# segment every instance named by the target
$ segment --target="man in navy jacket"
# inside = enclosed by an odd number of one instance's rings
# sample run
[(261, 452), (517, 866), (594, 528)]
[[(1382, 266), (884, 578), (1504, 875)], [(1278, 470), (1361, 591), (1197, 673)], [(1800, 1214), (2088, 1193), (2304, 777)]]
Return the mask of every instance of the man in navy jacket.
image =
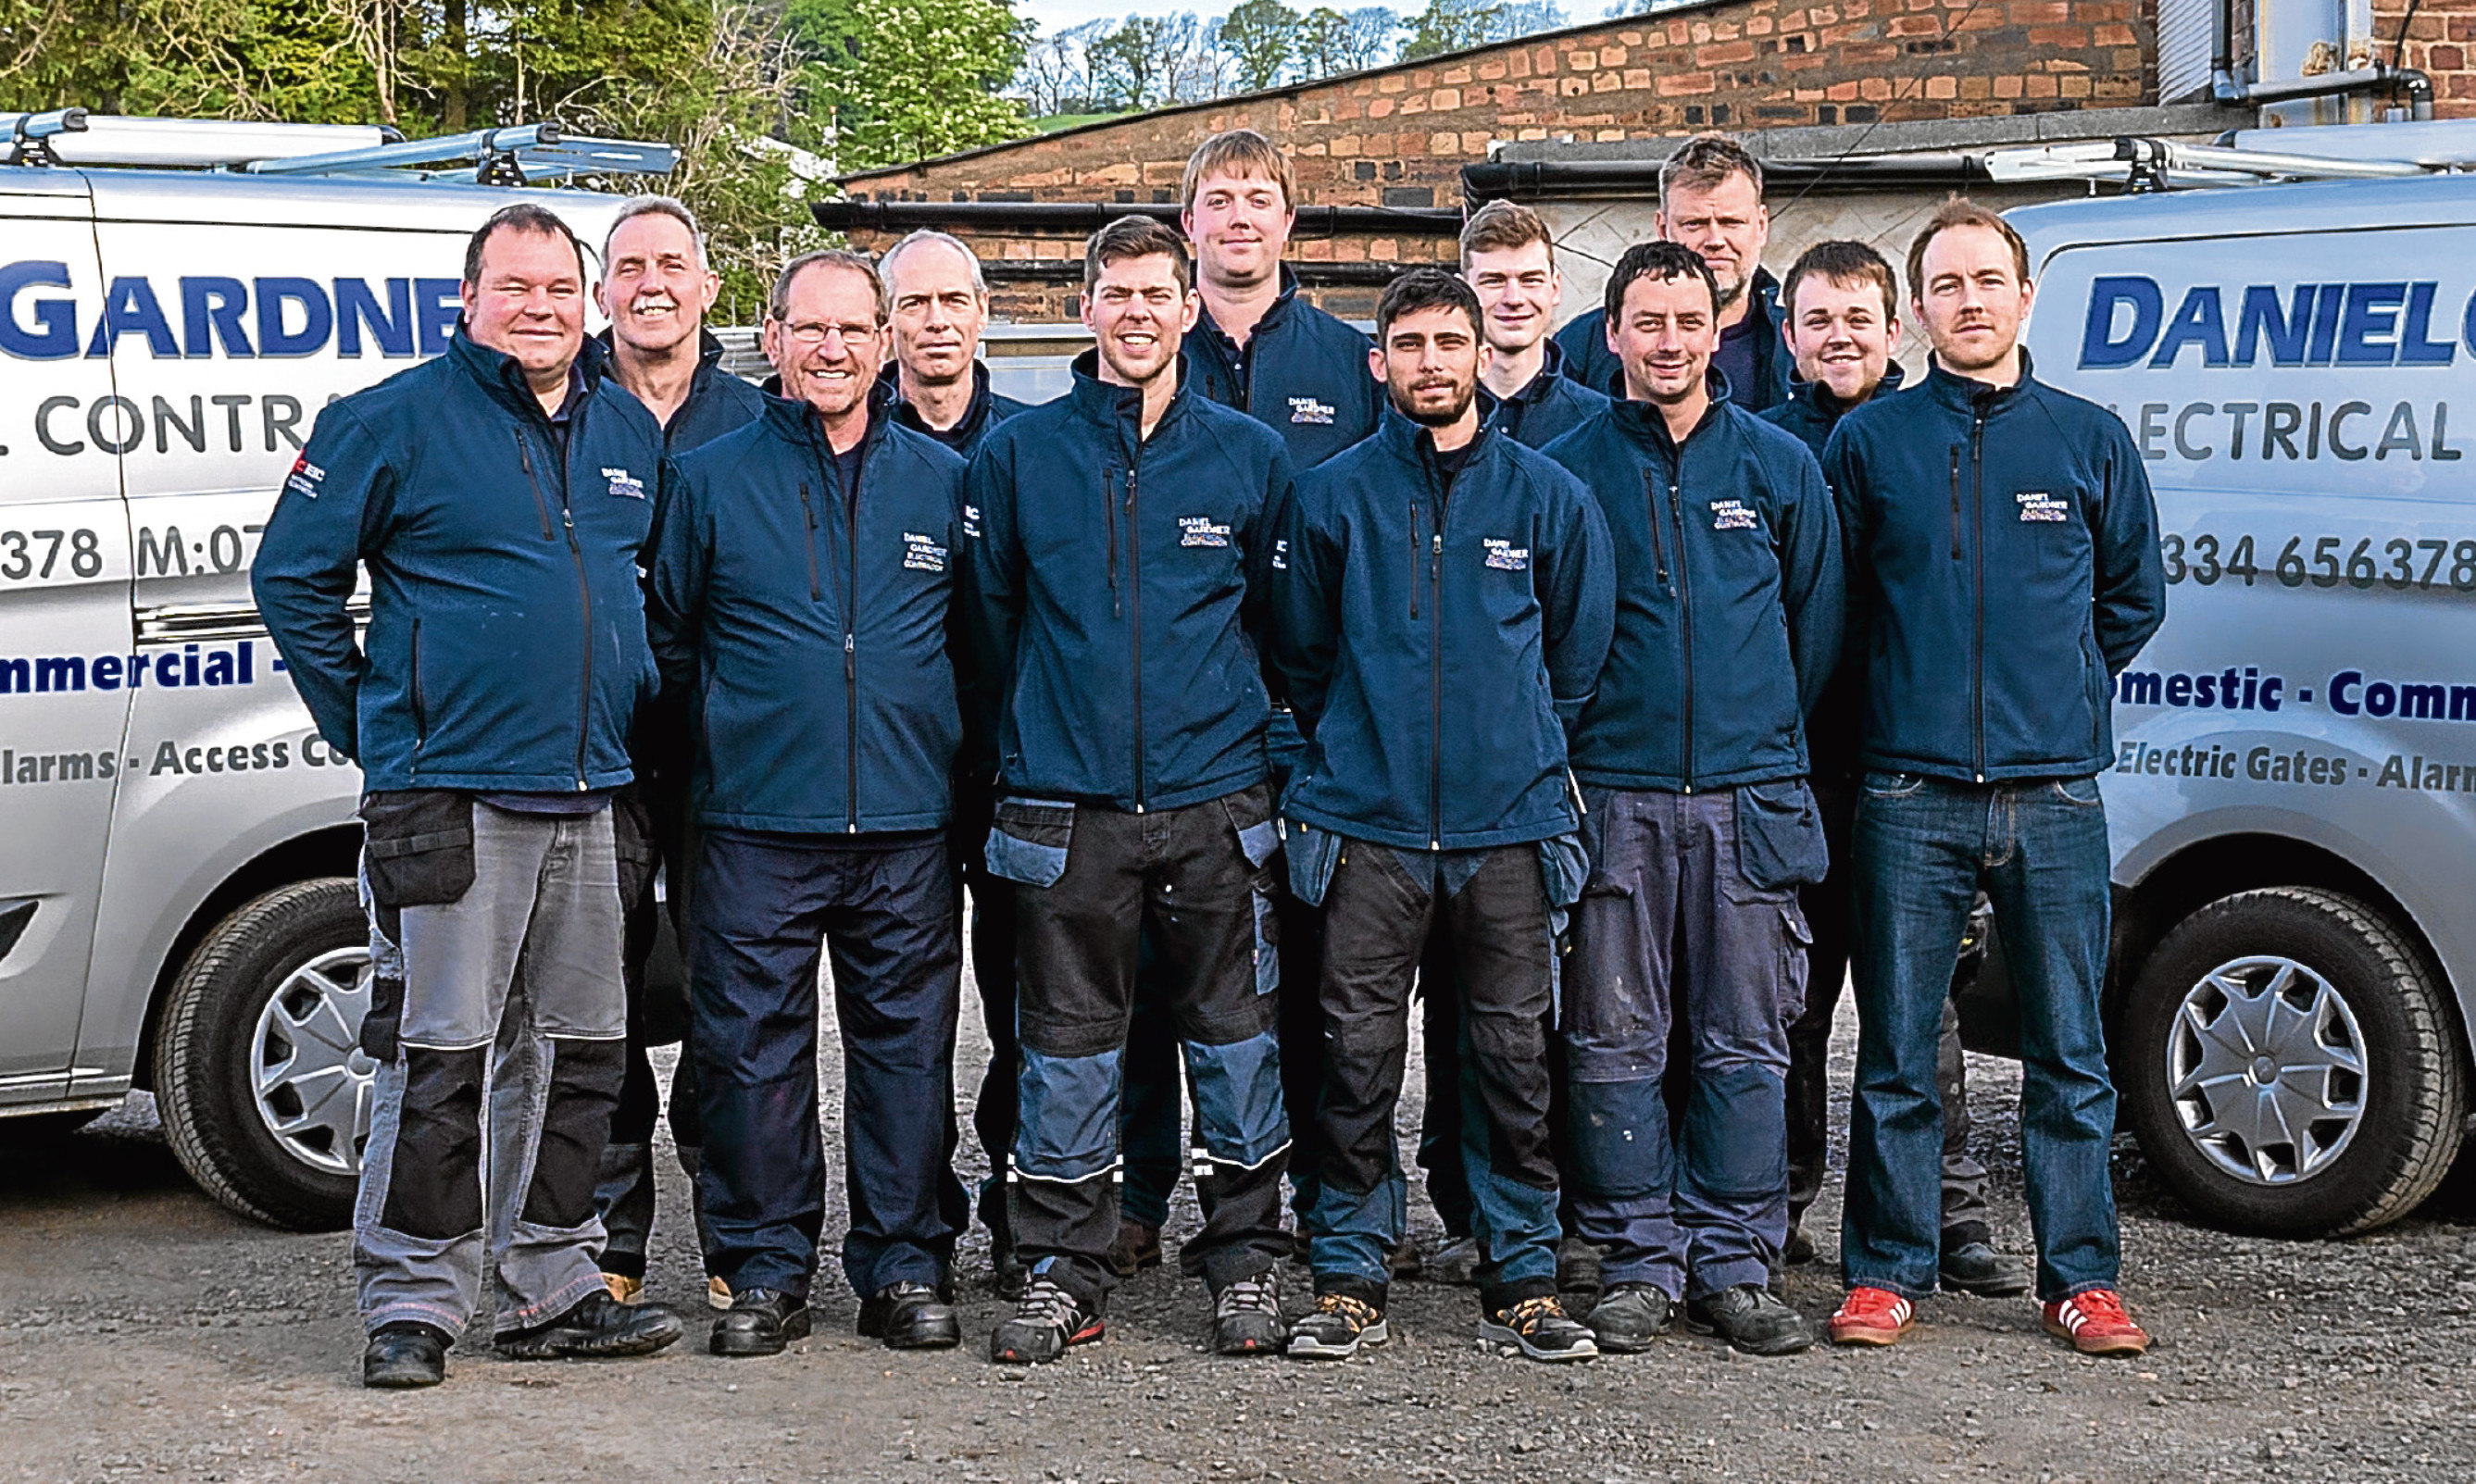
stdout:
[(1490, 356), (1480, 393), (1481, 419), (1529, 448), (1541, 449), (1606, 405), (1610, 398), (1565, 374), (1565, 351), (1548, 332), (1562, 289), (1552, 238), (1545, 219), (1530, 208), (1497, 200), (1480, 208), (1466, 224), (1460, 238), (1461, 277), (1472, 285), (1481, 306)]
[[(612, 323), (600, 338), (610, 354), (610, 376), (657, 418), (668, 452), (683, 453), (756, 417), (766, 398), (754, 385), (721, 367), (725, 346), (702, 324), (722, 284), (706, 260), (704, 238), (691, 211), (674, 198), (647, 195), (624, 203), (605, 241), (605, 279), (594, 286), (597, 302)], [(595, 1194), (607, 1239), (600, 1263), (615, 1296), (631, 1300), (642, 1290), (656, 1198), (651, 1137), (662, 1102), (646, 1049), (683, 1039), (687, 1016), (681, 998), (649, 995), (645, 979), (660, 924), (650, 867), (631, 875), (625, 960), (631, 1000), (625, 1080)], [(675, 707), (656, 706), (640, 716), (631, 751), (637, 780), (617, 803), (624, 811), (640, 808), (667, 882), (667, 906), (681, 949), (689, 941), (690, 854), (687, 790), (692, 747), (684, 716)], [(693, 1182), (703, 1156), (692, 1055), (682, 1054), (674, 1067), (668, 1120), (681, 1161)], [(700, 1248), (711, 1247), (698, 1213)], [(718, 1280), (707, 1269), (709, 1297)]]
[[(1213, 135), (1194, 150), (1181, 177), (1181, 227), (1194, 250), (1202, 313), (1185, 343), (1189, 375), (1203, 397), (1246, 412), (1283, 436), (1294, 470), (1306, 471), (1374, 432), (1385, 405), (1382, 384), (1368, 374), (1369, 342), (1362, 333), (1305, 300), (1282, 257), (1296, 219), (1297, 188), (1292, 163), (1267, 137), (1250, 128)], [(1312, 1201), (1316, 1157), (1314, 1105), (1321, 1020), (1314, 997), (1320, 959), (1318, 915), (1299, 904), (1275, 877), (1275, 903), (1280, 925), (1284, 996), (1277, 1031), (1283, 1051), (1293, 1144), (1288, 1169), (1300, 1220)], [(1158, 1254), (1158, 1229), (1175, 1178), (1178, 1100), (1170, 1049), (1138, 1037), (1128, 1051), (1127, 1205), (1130, 1225), (1116, 1253), (1124, 1272)], [(1267, 742), (1274, 785), (1280, 787), (1301, 748), (1296, 724), (1277, 696)]]
[(2026, 1192), (2040, 1249), (2035, 1281), (2048, 1328), (2086, 1353), (2139, 1354), (2148, 1340), (2118, 1299), (2119, 1241), (2107, 1157), (2116, 1116), (2099, 1010), (2109, 934), (2109, 842), (2096, 775), (2113, 762), (2109, 685), (2159, 627), (2166, 607), (2156, 512), (2139, 449), (2112, 411), (2036, 382), (2018, 335), (2034, 296), (2022, 239), (1993, 212), (1954, 197), (1921, 229), (1908, 255), (1913, 306), (1934, 345), (1935, 365), (1921, 385), (1856, 409), (1835, 431), (1826, 457), (1849, 557), (1849, 663), (1862, 666), (1861, 791), (1854, 836), (1854, 966), (1861, 1027), (1842, 1251), (1847, 1298), (1830, 1323), (1835, 1342), (1888, 1346), (1914, 1323), (1913, 1300), (1937, 1288), (1941, 1113), (1935, 1076), (1938, 1034), (1951, 966), (1975, 892), (1989, 895), (2020, 1002)]
[(817, 1125), (816, 1004), (821, 941), (830, 947), (845, 1061), (845, 1164), (852, 1220), (840, 1249), (845, 1278), (863, 1298), (858, 1330), (898, 1349), (953, 1347), (961, 1334), (945, 1291), (963, 1199), (948, 1160), (960, 959), (945, 835), (962, 722), (949, 643), (963, 463), (938, 443), (891, 423), (891, 391), (876, 381), (886, 335), (879, 277), (864, 256), (827, 250), (793, 260), (773, 290), (762, 337), (791, 400), (771, 399), (758, 421), (677, 459), (652, 573), (651, 631), (666, 691), (685, 693), (696, 722), (695, 814), (701, 830), (690, 1034), (708, 1141), (700, 1182), (716, 1268), (733, 1293), (709, 1340), (716, 1355), (772, 1355), (808, 1333), (826, 1180)]
[[(1806, 1010), (1790, 1029), (1789, 1114), (1790, 1231), (1784, 1262), (1811, 1262), (1817, 1250), (1801, 1224), (1802, 1214), (1818, 1197), (1828, 1168), (1828, 1043), (1849, 959), (1849, 845), (1856, 802), (1858, 736), (1857, 676), (1845, 664), (1807, 727), (1814, 785), (1830, 850), (1830, 874), (1799, 891), (1812, 933)], [(1899, 388), (1903, 368), (1890, 359), (1900, 341), (1895, 273), (1874, 249), (1861, 241), (1818, 242), (1801, 255), (1782, 283), (1783, 333), (1798, 367), (1790, 398), (1762, 415), (1795, 435), (1820, 458), (1841, 418), (1866, 402)], [(1938, 1059), (1938, 1078), (1944, 1115), (1941, 1275), (1944, 1286), (1989, 1297), (2016, 1296), (2027, 1289), (2026, 1272), (1993, 1249), (1984, 1166), (1970, 1154), (1965, 1059), (1955, 1003), (1946, 1003)]]
[[(895, 355), (879, 377), (894, 388), (893, 421), (944, 444), (968, 462), (989, 432), (1028, 405), (993, 392), (988, 367), (978, 357), (991, 299), (980, 262), (965, 244), (948, 234), (921, 229), (900, 239), (880, 257)], [(970, 959), (992, 1052), (974, 1101), (973, 1125), (992, 1170), (978, 1193), (978, 1216), (989, 1233), (997, 1290), (1003, 1298), (1019, 1298), (1025, 1278), (1005, 1222), (1003, 1173), (1015, 1137), (1017, 1082), (1015, 935), (1012, 886), (985, 869), (983, 853), (994, 804), (985, 759), (967, 757), (956, 770), (951, 864), (970, 890)], [(1177, 1164), (1173, 1140), (1171, 1183)]]
[[(1721, 297), (1704, 260), (1674, 242), (1630, 248), (1608, 281), (1607, 304), (1630, 395), (1545, 451), (1589, 484), (1606, 515), (1619, 557), (1618, 618), (1611, 657), (1572, 739), (1573, 771), (1583, 786), (1593, 875), (1576, 913), (1564, 1019), (1577, 1204), (1586, 1238), (1605, 1249), (1606, 1294), (1590, 1318), (1602, 1348), (1632, 1351), (1650, 1345), (1681, 1297), (1689, 1323), (1753, 1354), (1786, 1354), (1812, 1343), (1802, 1319), (1765, 1287), (1787, 1233), (1784, 1092), (1788, 1024), (1802, 1006), (1805, 929), (1795, 888), (1822, 876), (1825, 847), (1808, 784), (1803, 722), (1831, 672), (1840, 637), (1841, 573), (1831, 502), (1812, 455), (1788, 434), (1727, 401), (1724, 380), (1710, 372)], [(1671, 1131), (1662, 1087), (1671, 1026), (1680, 1019), (1692, 1052), (1682, 1127)]]
[(1480, 423), (1475, 397), (1485, 354), (1478, 302), (1466, 284), (1437, 269), (1400, 275), (1379, 299), (1376, 365), (1386, 375), (1393, 410), (1375, 435), (1302, 477), (1275, 560), (1275, 652), (1308, 744), (1285, 797), (1293, 890), (1325, 911), (1322, 1166), (1309, 1224), (1318, 1304), (1293, 1334), (1291, 1355), (1340, 1359), (1386, 1337), (1387, 1256), (1403, 1236), (1404, 1188), (1392, 1129), (1402, 1078), (1412, 976), (1433, 927), (1449, 942), (1473, 1105), (1489, 1136), (1463, 1148), (1477, 1238), (1492, 1260), (1481, 1272), (1482, 1334), (1545, 1361), (1594, 1355), (1588, 1331), (1563, 1314), (1555, 1292), (1557, 1172), (1549, 1150), (1547, 1033), (1557, 924), (1579, 879), (1575, 805), (1565, 766), (1565, 725), (1587, 701), (1612, 629), (1612, 584), (1604, 526), (1588, 492), (1560, 468)]
[[(1770, 219), (1763, 200), (1764, 175), (1760, 161), (1743, 145), (1721, 134), (1704, 134), (1685, 139), (1662, 165), (1656, 228), (1660, 238), (1687, 246), (1703, 258), (1720, 288), (1721, 335), (1713, 360), (1730, 385), (1730, 401), (1742, 409), (1761, 412), (1788, 398), (1793, 361), (1781, 339), (1777, 283), (1759, 261), (1769, 239)], [(1569, 375), (1613, 397), (1627, 396), (1620, 359), (1607, 333), (1608, 314), (1602, 307), (1577, 317), (1557, 334)]]
[[(1029, 1286), (990, 1342), (994, 1361), (1037, 1364), (1103, 1334), (1102, 1305), (1116, 1276), (1104, 1260), (1117, 1227), (1118, 1091), (1130, 1020), (1167, 1013), (1181, 1040), (1196, 1110), (1203, 1228), (1182, 1247), (1181, 1266), (1214, 1294), (1214, 1348), (1226, 1354), (1273, 1353), (1285, 1336), (1278, 1306), (1279, 1187), (1289, 1142), (1273, 1026), (1279, 974), (1269, 862), (1277, 843), (1263, 746), (1270, 706), (1259, 656), (1266, 560), (1291, 470), (1279, 438), (1255, 421), (1202, 398), (1180, 376), (1179, 343), (1199, 312), (1183, 244), (1164, 226), (1127, 216), (1096, 233), (1085, 249), (1084, 317), (1097, 348), (1078, 359), (1071, 395), (1005, 421), (984, 440), (967, 478), (965, 535), (983, 694), (996, 699), (999, 798), (986, 864), (1017, 886), (1021, 1115), (1008, 1174), (1009, 1222)], [(1164, 1005), (1135, 1004), (1139, 941), (1155, 945)]]
[[(507, 1298), (494, 1342), (514, 1358), (650, 1353), (680, 1337), (680, 1321), (656, 1305), (619, 1305), (600, 1275), (593, 1188), (620, 1083), (627, 1006), (621, 967), (622, 896), (610, 794), (630, 781), (629, 727), (652, 681), (637, 578), (662, 450), (654, 417), (607, 377), (605, 354), (582, 336), (583, 251), (563, 222), (540, 206), (520, 203), (498, 210), (469, 240), (461, 287), (463, 316), (446, 354), (329, 406), (284, 486), (252, 571), (256, 601), (322, 738), (363, 770), (364, 896), (370, 909), (373, 991), (360, 1046), (380, 1068), (354, 1233), (367, 1386), (434, 1386), (444, 1375), (444, 1352), (473, 1318), (487, 1259)], [(347, 606), (365, 564), (372, 595), (366, 648)], [(481, 1104), (495, 1081), (523, 1094), (501, 1099), (485, 1151)]]

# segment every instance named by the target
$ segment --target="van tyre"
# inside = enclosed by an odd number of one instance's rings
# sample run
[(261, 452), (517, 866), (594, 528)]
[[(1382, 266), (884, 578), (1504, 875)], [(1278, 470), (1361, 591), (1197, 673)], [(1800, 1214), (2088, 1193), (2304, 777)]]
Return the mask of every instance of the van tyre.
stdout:
[(2439, 1185), (2461, 1145), (2467, 1093), (2446, 996), (2422, 956), (2384, 913), (2350, 896), (2317, 888), (2279, 887), (2239, 893), (2202, 907), (2171, 930), (2145, 962), (2123, 1008), (2120, 1088), (2142, 1150), (2171, 1187), (2206, 1219), (2231, 1230), (2278, 1236), (2344, 1236), (2379, 1227), (2412, 1211)]
[[(294, 1229), (324, 1230), (349, 1225), (357, 1191), (360, 1137), (366, 1135), (370, 1064), (356, 1046), (368, 1002), (367, 925), (353, 880), (329, 877), (281, 887), (245, 903), (208, 932), (182, 967), (161, 1013), (155, 1051), (154, 1087), (167, 1139), (185, 1169), (212, 1198), (241, 1215)], [(270, 1118), (288, 1130), (280, 1138)]]

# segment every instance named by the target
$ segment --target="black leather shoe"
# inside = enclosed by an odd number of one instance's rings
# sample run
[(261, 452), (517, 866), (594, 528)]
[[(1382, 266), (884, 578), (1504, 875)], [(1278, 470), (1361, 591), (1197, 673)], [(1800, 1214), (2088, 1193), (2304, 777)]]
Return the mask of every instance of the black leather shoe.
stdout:
[(776, 1290), (755, 1288), (734, 1292), (732, 1308), (715, 1321), (709, 1339), (709, 1352), (716, 1356), (738, 1357), (768, 1356), (780, 1353), (791, 1342), (808, 1337), (812, 1330), (812, 1314), (805, 1301)]
[(385, 1323), (370, 1335), (363, 1358), (363, 1386), (374, 1389), (416, 1389), (438, 1385), (444, 1379), (446, 1350), (451, 1337), (431, 1325), (410, 1322)]
[(1690, 1299), (1685, 1306), (1685, 1324), (1696, 1333), (1719, 1336), (1739, 1351), (1761, 1356), (1776, 1356), (1801, 1352), (1813, 1344), (1813, 1334), (1800, 1315), (1758, 1284), (1743, 1284)]
[(961, 1336), (958, 1316), (934, 1288), (916, 1282), (902, 1282), (888, 1286), (862, 1301), (856, 1330), (863, 1337), (881, 1339), (890, 1349), (937, 1349), (957, 1347)]
[(2024, 1265), (1999, 1254), (1984, 1242), (1969, 1242), (1943, 1251), (1940, 1264), (1941, 1287), (1989, 1298), (2009, 1298), (2026, 1293), (2031, 1285)]
[(570, 1310), (540, 1325), (496, 1336), (495, 1347), (504, 1357), (519, 1360), (565, 1358), (615, 1358), (647, 1355), (666, 1348), (681, 1337), (684, 1326), (666, 1307), (652, 1303), (626, 1305), (613, 1300), (607, 1289), (597, 1288)]

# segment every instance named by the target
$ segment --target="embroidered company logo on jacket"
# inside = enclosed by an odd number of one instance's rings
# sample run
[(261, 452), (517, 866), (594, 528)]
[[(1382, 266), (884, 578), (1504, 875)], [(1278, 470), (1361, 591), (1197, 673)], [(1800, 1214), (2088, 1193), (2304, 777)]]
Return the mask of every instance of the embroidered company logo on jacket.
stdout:
[(1710, 502), (1714, 531), (1758, 530), (1760, 526), (1759, 512), (1741, 499), (1727, 499)]
[(1481, 544), (1485, 553), (1484, 565), (1491, 569), (1508, 571), (1527, 571), (1530, 563), (1530, 550), (1525, 547), (1516, 547), (1506, 540), (1483, 537)]
[(947, 569), (948, 548), (933, 537), (905, 530), (902, 534), (904, 551), (903, 565), (905, 569), (940, 573)]
[(2070, 508), (2070, 503), (2044, 491), (2029, 491), (2016, 494), (2015, 499), (2020, 507), (2018, 517), (2021, 522), (2062, 522), (2067, 519)]
[(1178, 517), (1181, 547), (1228, 547), (1231, 529), (1227, 523), (1217, 523), (1207, 516)]
[(1336, 409), (1332, 405), (1321, 402), (1312, 397), (1291, 397), (1287, 399), (1291, 410), (1290, 421), (1295, 424), (1306, 424), (1326, 426), (1334, 424)]
[(613, 497), (642, 500), (646, 498), (644, 482), (623, 467), (604, 467), (600, 471), (603, 478), (608, 482), (608, 494)]

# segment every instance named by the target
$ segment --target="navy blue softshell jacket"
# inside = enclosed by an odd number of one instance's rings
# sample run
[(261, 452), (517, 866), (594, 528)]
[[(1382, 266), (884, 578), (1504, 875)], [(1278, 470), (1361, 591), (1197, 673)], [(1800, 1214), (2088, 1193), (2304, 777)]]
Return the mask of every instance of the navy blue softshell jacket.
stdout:
[[(1789, 398), (1795, 362), (1780, 334), (1781, 311), (1777, 309), (1778, 282), (1767, 269), (1758, 267), (1749, 285), (1748, 318), (1753, 324), (1755, 375), (1749, 386), (1732, 386), (1731, 395), (1741, 408), (1758, 413)], [(1617, 401), (1625, 398), (1622, 363), (1606, 344), (1604, 308), (1594, 308), (1567, 324), (1554, 337), (1565, 353), (1567, 375)]]
[(2108, 408), (2036, 382), (2024, 348), (2019, 382), (2001, 389), (1935, 367), (1917, 387), (1869, 402), (1843, 418), (1825, 456), (1845, 532), (1850, 581), (1848, 664), (1863, 667), (1862, 763), (1869, 768), (1975, 781), (2093, 775), (2113, 764), (2109, 679), (2132, 661), (2165, 618), (2165, 594), (2155, 505), (2141, 455), (2123, 422)]
[(1071, 394), (1003, 421), (984, 440), (966, 476), (964, 524), (974, 643), (984, 693), (996, 698), (999, 785), (1009, 796), (1098, 803), (1127, 810), (1177, 807), (1212, 799), (1265, 780), (1264, 735), (1270, 705), (1262, 666), (1269, 548), (1291, 485), (1291, 465), (1279, 436), (1249, 416), (1204, 400), (1183, 380), (1148, 438), (1140, 436), (1141, 392), (1100, 382), (1092, 351), (1077, 359)]
[[(721, 364), (728, 348), (710, 331), (699, 330), (699, 359), (687, 395), (663, 429), (666, 447), (673, 455), (689, 451), (746, 425), (760, 414), (767, 398), (755, 385), (727, 371)], [(607, 352), (610, 347), (612, 332), (606, 330), (596, 338)]]
[(899, 365), (890, 361), (881, 369), (878, 384), (897, 388), (892, 416), (903, 427), (939, 442), (968, 463), (990, 430), (1032, 405), (994, 392), (988, 365), (976, 359), (973, 364), (974, 391), (964, 416), (951, 429), (939, 430), (929, 427), (913, 405), (900, 397)]
[(1546, 359), (1541, 371), (1511, 397), (1499, 399), (1482, 386), (1478, 392), (1482, 422), (1530, 449), (1540, 449), (1578, 426), (1609, 403), (1609, 398), (1564, 374), (1565, 352), (1552, 338), (1545, 342)]
[[(1809, 756), (1814, 778), (1845, 782), (1859, 770), (1862, 678), (1847, 661), (1851, 631), (1844, 630), (1844, 655), (1823, 696), (1806, 718)], [(1762, 412), (1762, 418), (1796, 435), (1820, 460), (1837, 423), (1859, 404), (1844, 404), (1820, 383), (1800, 380), (1793, 383), (1790, 399)], [(1904, 383), (1905, 371), (1897, 362), (1889, 363), (1874, 395), (1888, 395)]]
[[(445, 354), (328, 406), (281, 493), (252, 570), (256, 602), (324, 739), (362, 767), (365, 788), (546, 792), (608, 789), (631, 780), (628, 734), (655, 681), (637, 572), (652, 526), (662, 454), (662, 431), (643, 406), (607, 376), (607, 353), (588, 339), (581, 352), (564, 449), (514, 359), (472, 341), (459, 326)], [(363, 649), (346, 608), (361, 562), (369, 571), (372, 613)]]
[(1243, 351), (1205, 315), (1184, 341), (1185, 365), (1182, 376), (1210, 401), (1246, 412), (1282, 435), (1294, 469), (1304, 470), (1355, 444), (1374, 431), (1386, 407), (1386, 389), (1370, 374), (1368, 357), (1373, 344), (1365, 334), (1300, 298), (1295, 273), (1283, 266), (1280, 294), (1254, 326)]
[(950, 773), (963, 731), (951, 640), (964, 462), (940, 445), (891, 421), (892, 397), (879, 382), (861, 444), (857, 489), (846, 488), (819, 415), (807, 404), (770, 397), (759, 420), (671, 461), (650, 582), (649, 628), (666, 692), (683, 692), (699, 740), (691, 796), (699, 822), (714, 827), (803, 833), (853, 833), (938, 828), (949, 818)]
[(1275, 653), (1308, 747), (1284, 801), (1289, 815), (1335, 833), (1410, 849), (1475, 849), (1535, 841), (1571, 831), (1579, 822), (1567, 771), (1566, 729), (1587, 702), (1606, 655), (1614, 624), (1614, 572), (1608, 533), (1591, 494), (1559, 465), (1484, 427), (1457, 477), (1445, 481), (1427, 430), (1391, 412), (1376, 434), (1300, 478), (1274, 572)]
[(1585, 785), (1636, 790), (1689, 791), (1781, 780), (1809, 771), (1801, 726), (1831, 674), (1842, 632), (1842, 573), (1832, 503), (1813, 456), (1791, 435), (1725, 400), (1715, 375), (1713, 404), (1679, 447), (1650, 403), (1621, 401), (1542, 452), (1581, 479), (1597, 498), (1613, 538), (1617, 571), (1616, 631), (1608, 661), (1572, 739), (1572, 769)]

